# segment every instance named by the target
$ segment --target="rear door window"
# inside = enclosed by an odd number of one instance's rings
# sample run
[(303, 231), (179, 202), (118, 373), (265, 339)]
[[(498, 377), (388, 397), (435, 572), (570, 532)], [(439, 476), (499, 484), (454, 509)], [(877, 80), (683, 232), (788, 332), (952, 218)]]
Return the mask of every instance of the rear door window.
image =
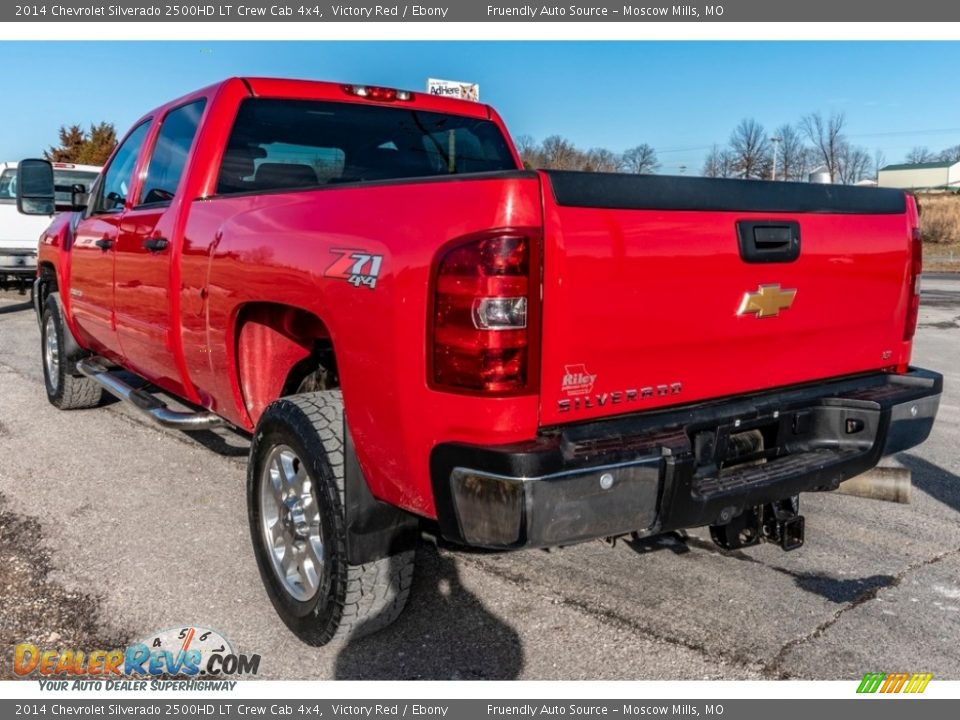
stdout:
[(518, 168), (499, 127), (489, 120), (417, 110), (398, 106), (386, 107), (349, 103), (251, 98), (242, 103), (221, 165), (217, 188), (218, 195), (308, 188), (347, 183), (513, 170)]

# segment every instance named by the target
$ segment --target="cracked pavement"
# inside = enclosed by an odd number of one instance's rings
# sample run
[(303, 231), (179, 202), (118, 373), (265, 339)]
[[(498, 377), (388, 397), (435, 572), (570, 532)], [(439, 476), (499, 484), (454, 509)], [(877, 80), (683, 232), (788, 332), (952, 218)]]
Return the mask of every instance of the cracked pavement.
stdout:
[[(0, 568), (5, 603), (78, 604), (83, 613), (57, 613), (61, 638), (133, 638), (188, 622), (221, 630), (240, 651), (262, 654), (261, 676), (273, 678), (724, 679), (756, 678), (858, 679), (867, 671), (927, 671), (939, 679), (960, 679), (960, 363), (960, 276), (927, 276), (914, 362), (946, 374), (946, 390), (932, 438), (896, 459), (914, 473), (913, 503), (905, 506), (833, 494), (803, 495), (802, 510), (807, 519), (806, 546), (789, 554), (770, 544), (730, 553), (713, 546), (706, 528), (640, 541), (596, 542), (556, 550), (501, 554), (459, 551), (422, 542), (410, 605), (402, 618), (386, 632), (343, 646), (311, 648), (294, 639), (274, 614), (259, 581), (248, 538), (244, 490), (246, 438), (227, 431), (187, 435), (154, 427), (118, 402), (90, 411), (59, 413), (45, 401), (39, 358), (39, 333), (29, 305), (12, 292), (0, 293), (0, 551), (8, 569), (18, 563), (25, 585)], [(37, 610), (11, 614), (0, 626), (6, 671), (11, 643), (51, 638)], [(25, 571), (39, 559), (44, 563), (41, 584)]]

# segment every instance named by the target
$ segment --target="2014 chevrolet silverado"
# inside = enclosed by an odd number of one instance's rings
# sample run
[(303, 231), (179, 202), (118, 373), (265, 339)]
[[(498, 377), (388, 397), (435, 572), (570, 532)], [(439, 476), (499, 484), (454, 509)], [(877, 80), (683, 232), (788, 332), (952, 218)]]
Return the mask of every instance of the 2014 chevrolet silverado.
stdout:
[[(123, 139), (89, 195), (79, 192), (41, 239), (35, 291), (47, 395), (61, 410), (94, 407), (106, 389), (165, 425), (190, 430), (227, 423), (252, 434), (247, 487), (252, 541), (267, 593), (286, 624), (311, 644), (368, 633), (396, 619), (408, 597), (419, 525), (425, 521), (449, 541), (489, 548), (556, 546), (590, 539), (709, 526), (716, 543), (730, 549), (769, 539), (788, 550), (804, 542), (798, 495), (828, 489), (928, 437), (938, 406), (942, 376), (909, 365), (918, 312), (921, 246), (915, 200), (899, 191), (819, 185), (525, 170), (499, 116), (486, 105), (379, 87), (235, 77), (149, 111)], [(18, 190), (21, 210), (44, 214), (53, 206), (50, 164), (24, 160)], [(122, 369), (183, 400), (190, 411), (175, 410), (116, 370)]]

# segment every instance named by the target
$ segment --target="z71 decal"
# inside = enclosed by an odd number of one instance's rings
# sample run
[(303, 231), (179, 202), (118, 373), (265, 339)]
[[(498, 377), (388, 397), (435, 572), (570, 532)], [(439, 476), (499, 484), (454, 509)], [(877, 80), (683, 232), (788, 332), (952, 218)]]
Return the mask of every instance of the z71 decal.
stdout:
[(361, 250), (345, 249), (332, 249), (330, 252), (339, 256), (325, 271), (325, 277), (344, 280), (357, 287), (365, 286), (371, 290), (375, 288), (384, 256), (371, 254)]

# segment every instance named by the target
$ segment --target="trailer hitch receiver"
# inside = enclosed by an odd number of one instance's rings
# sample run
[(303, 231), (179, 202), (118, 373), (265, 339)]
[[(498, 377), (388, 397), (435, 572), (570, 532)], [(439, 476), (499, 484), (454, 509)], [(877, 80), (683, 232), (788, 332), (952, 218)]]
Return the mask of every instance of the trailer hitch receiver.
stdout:
[(718, 546), (728, 551), (756, 545), (761, 541), (776, 543), (785, 551), (797, 549), (804, 544), (805, 521), (803, 516), (798, 514), (799, 506), (799, 497), (793, 497), (747, 509), (727, 522), (710, 526), (711, 537)]

